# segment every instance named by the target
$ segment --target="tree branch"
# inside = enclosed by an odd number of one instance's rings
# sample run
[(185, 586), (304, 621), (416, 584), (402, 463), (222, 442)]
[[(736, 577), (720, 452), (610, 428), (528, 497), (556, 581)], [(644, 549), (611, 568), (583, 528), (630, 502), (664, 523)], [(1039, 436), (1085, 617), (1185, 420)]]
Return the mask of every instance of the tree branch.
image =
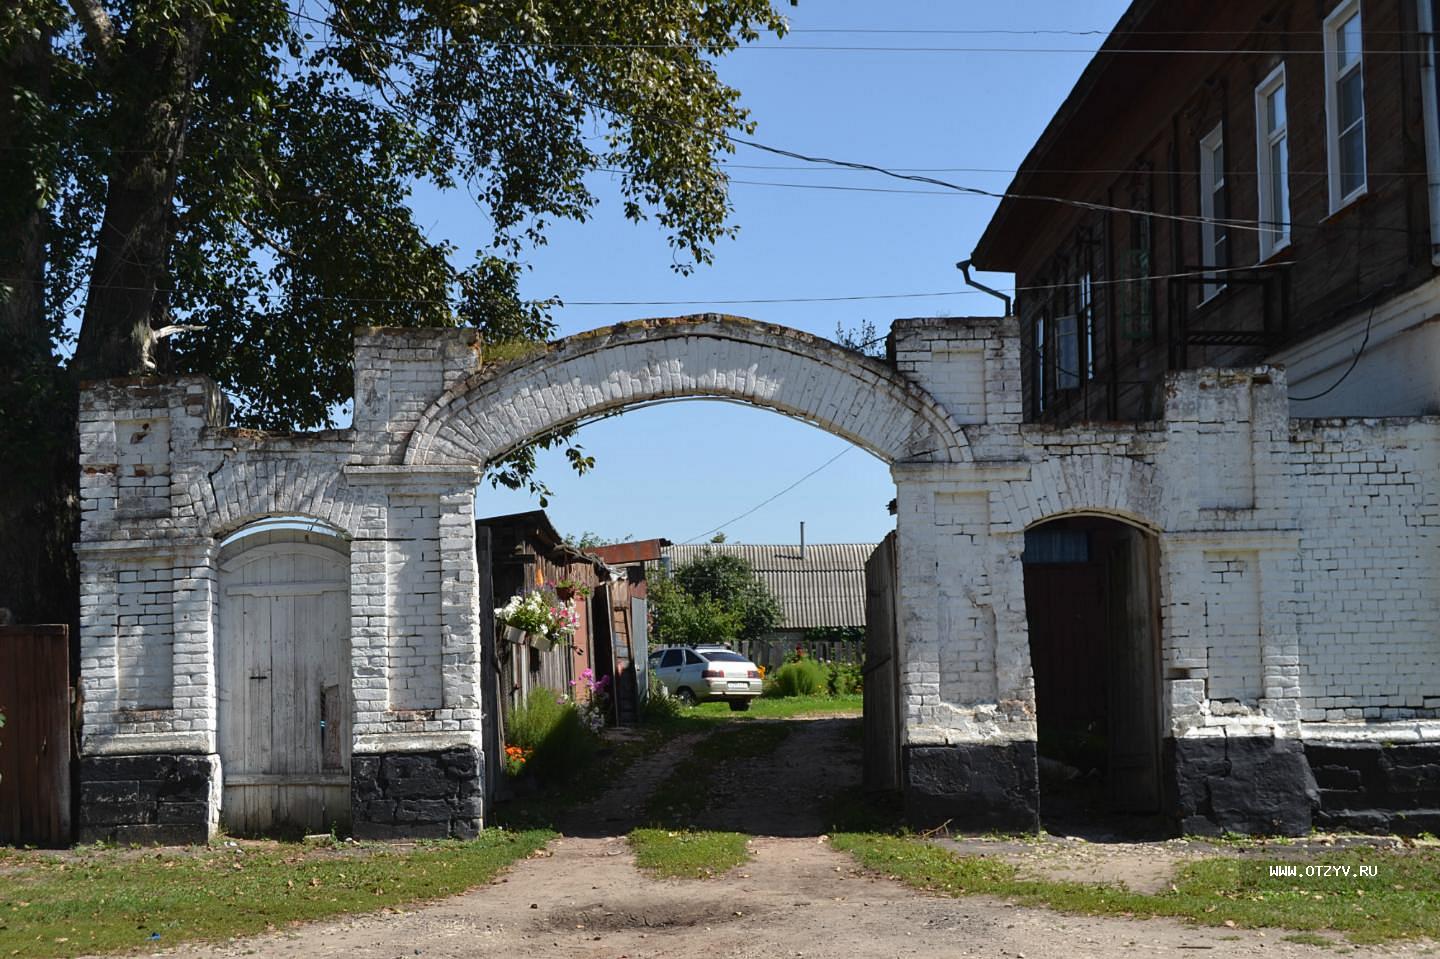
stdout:
[(80, 21), (87, 36), (97, 53), (103, 57), (109, 57), (113, 55), (118, 44), (117, 33), (112, 19), (98, 0), (70, 0), (70, 5)]
[(187, 332), (203, 332), (208, 328), (203, 325), (196, 325), (172, 324), (152, 330), (152, 338), (157, 341), (175, 334)]

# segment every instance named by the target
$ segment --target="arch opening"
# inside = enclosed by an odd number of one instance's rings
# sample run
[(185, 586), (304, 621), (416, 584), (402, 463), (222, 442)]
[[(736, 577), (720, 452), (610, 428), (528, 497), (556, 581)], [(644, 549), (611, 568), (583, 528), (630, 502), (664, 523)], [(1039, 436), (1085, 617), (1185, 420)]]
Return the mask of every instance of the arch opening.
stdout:
[(1022, 564), (1037, 717), (1042, 823), (1052, 831), (1090, 836), (1098, 831), (1163, 831), (1161, 783), (1159, 556), (1157, 536), (1135, 523), (1109, 515), (1081, 512), (1046, 520), (1027, 528)]

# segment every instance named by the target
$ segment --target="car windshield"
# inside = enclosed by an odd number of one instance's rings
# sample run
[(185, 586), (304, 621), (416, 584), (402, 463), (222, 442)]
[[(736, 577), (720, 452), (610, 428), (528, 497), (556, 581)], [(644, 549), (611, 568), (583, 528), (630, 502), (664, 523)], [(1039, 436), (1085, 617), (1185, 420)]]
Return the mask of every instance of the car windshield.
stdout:
[(702, 654), (707, 660), (714, 662), (749, 662), (743, 655), (729, 651), (719, 651), (711, 652), (707, 651)]

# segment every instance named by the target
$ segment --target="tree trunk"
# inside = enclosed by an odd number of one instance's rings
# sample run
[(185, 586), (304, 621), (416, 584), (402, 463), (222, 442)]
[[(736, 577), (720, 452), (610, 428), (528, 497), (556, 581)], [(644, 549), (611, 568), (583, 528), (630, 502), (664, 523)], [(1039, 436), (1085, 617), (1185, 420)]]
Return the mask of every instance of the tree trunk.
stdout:
[[(78, 479), (75, 436), (76, 399), (73, 381), (52, 353), (45, 299), (46, 221), (34, 188), (6, 196), (0, 203), (0, 276), (12, 278), (0, 300), (0, 431), (0, 607), (18, 622), (69, 623), (74, 631), (78, 618), (78, 581), (72, 545), (78, 531)], [(35, 133), (22, 113), (17, 92), (26, 89), (43, 102), (48, 94), (51, 67), (50, 38), (42, 35), (16, 43), (0, 65), (0, 129), (9, 132), (13, 148), (0, 152), (0, 183), (33, 185), (37, 182)]]
[(74, 364), (79, 377), (86, 379), (131, 375), (152, 372), (153, 322), (163, 291), (159, 291), (173, 234), (173, 198), (196, 82), (204, 52), (205, 22), (197, 17), (132, 52), (113, 65), (114, 74), (134, 84), (115, 112), (116, 152)]

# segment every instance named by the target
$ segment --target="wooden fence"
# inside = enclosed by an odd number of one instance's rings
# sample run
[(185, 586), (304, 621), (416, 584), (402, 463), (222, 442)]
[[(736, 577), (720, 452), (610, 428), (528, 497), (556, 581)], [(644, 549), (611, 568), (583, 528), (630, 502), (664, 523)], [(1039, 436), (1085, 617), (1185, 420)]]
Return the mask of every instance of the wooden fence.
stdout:
[(772, 670), (783, 664), (798, 646), (805, 650), (807, 656), (821, 662), (863, 663), (865, 652), (865, 638), (845, 639), (806, 639), (802, 633), (769, 636), (756, 639), (740, 640), (736, 645), (736, 650), (758, 665), (764, 666), (767, 670)]
[(0, 626), (0, 712), (6, 719), (0, 731), (0, 844), (52, 846), (68, 845), (71, 840), (71, 785), (69, 654), (68, 626)]

